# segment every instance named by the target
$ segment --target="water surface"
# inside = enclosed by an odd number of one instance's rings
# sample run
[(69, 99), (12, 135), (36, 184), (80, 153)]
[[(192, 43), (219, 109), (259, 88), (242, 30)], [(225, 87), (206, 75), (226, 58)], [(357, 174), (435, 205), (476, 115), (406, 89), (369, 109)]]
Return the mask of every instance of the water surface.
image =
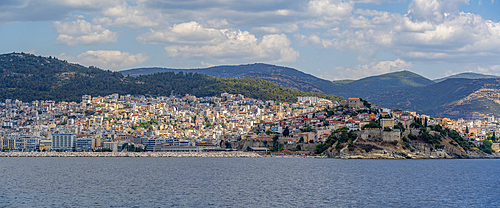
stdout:
[(499, 187), (500, 160), (351, 160), (296, 158), (0, 158), (0, 207), (496, 207), (500, 206)]

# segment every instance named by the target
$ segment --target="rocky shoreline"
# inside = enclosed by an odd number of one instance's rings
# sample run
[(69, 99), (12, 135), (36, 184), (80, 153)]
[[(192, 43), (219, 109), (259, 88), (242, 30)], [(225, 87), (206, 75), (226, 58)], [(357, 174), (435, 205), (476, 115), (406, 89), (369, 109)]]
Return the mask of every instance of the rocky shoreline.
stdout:
[(407, 152), (395, 150), (375, 150), (368, 153), (356, 152), (347, 152), (347, 153), (331, 151), (326, 152), (327, 158), (348, 159), (500, 159), (500, 153), (487, 154), (483, 152), (479, 151), (475, 151), (463, 152), (461, 154), (453, 153), (449, 153), (441, 151), (419, 152)]

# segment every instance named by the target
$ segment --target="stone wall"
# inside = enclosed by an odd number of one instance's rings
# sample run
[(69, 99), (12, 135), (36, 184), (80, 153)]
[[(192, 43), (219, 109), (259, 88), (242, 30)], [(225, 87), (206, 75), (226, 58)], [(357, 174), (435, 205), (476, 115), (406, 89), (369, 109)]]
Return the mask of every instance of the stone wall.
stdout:
[(391, 142), (395, 140), (400, 141), (401, 141), (401, 133), (399, 129), (395, 129), (391, 131), (383, 131), (383, 129), (366, 129), (362, 131), (361, 134), (358, 134), (362, 139), (366, 141), (370, 141), (372, 139), (370, 138), (378, 137), (382, 139), (384, 141)]
[(382, 137), (383, 141), (391, 142), (396, 141), (401, 141), (401, 133), (399, 129), (393, 129), (395, 130), (388, 132), (390, 131), (382, 131)]
[[(273, 147), (273, 142), (271, 141), (266, 142), (254, 140), (241, 140), (234, 142), (230, 142), (231, 146), (232, 149), (236, 149), (242, 151), (246, 151), (248, 147)], [(299, 145), (301, 146), (301, 151), (306, 151), (313, 152), (316, 147), (317, 143), (295, 143), (293, 144), (285, 144), (284, 147), (285, 150), (290, 150), (296, 148), (298, 144)], [(220, 147), (223, 148), (227, 148), (223, 142)]]
[(494, 150), (496, 152), (500, 152), (500, 143), (493, 143), (492, 146), (492, 150)]
[(403, 132), (403, 136), (407, 137), (408, 139), (408, 136), (410, 133), (416, 136), (420, 135), (420, 129), (407, 129)]

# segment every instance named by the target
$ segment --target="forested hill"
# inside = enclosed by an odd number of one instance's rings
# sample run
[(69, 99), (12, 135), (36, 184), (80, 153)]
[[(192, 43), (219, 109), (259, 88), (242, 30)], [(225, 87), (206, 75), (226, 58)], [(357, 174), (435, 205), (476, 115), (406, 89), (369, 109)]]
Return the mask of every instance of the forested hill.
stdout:
[(79, 100), (83, 94), (103, 94), (115, 92), (123, 93), (127, 82), (123, 80), (123, 75), (120, 73), (102, 70), (94, 67), (86, 67), (50, 57), (44, 57), (21, 53), (12, 53), (0, 55), (0, 99), (4, 99), (8, 98), (26, 101), (37, 100)]
[(470, 72), (467, 72), (463, 73), (457, 74), (442, 78), (433, 80), (436, 83), (444, 81), (448, 79), (460, 78), (471, 79), (487, 79), (496, 78), (500, 78), (500, 77), (493, 75), (487, 75), (476, 73)]
[(415, 111), (437, 117), (460, 118), (481, 118), (485, 115), (491, 115), (500, 116), (500, 79), (475, 79), (453, 78), (427, 86), (418, 88), (400, 90), (374, 95), (366, 98), (377, 105), (381, 105), (392, 108), (397, 108)]
[(318, 78), (314, 76), (292, 68), (259, 63), (254, 64), (240, 65), (233, 65), (217, 66), (199, 69), (182, 69), (160, 68), (159, 67), (153, 68), (139, 68), (120, 71), (123, 75), (137, 76), (163, 72), (171, 72), (198, 73), (216, 77), (245, 78), (258, 78), (267, 80), (290, 89), (298, 90), (308, 92), (317, 92), (331, 94), (336, 86), (330, 81)]
[(194, 73), (189, 73), (185, 74), (182, 72), (177, 73), (171, 72), (160, 73), (141, 76), (134, 78), (139, 85), (141, 89), (148, 89), (148, 91), (143, 91), (138, 94), (149, 94), (156, 95), (171, 91), (175, 94), (190, 94), (198, 96), (210, 96), (219, 95), (225, 92), (233, 94), (241, 94), (247, 97), (256, 98), (264, 100), (273, 100), (295, 102), (298, 96), (315, 96), (332, 100), (340, 100), (336, 95), (327, 95), (320, 93), (305, 92), (286, 88), (265, 80), (261, 79), (246, 78), (240, 79), (233, 78), (215, 77)]
[(395, 90), (414, 88), (433, 84), (434, 82), (420, 75), (407, 71), (396, 72), (375, 76), (367, 77), (359, 80), (331, 81), (325, 80), (292, 68), (266, 64), (256, 63), (257, 64), (216, 66), (207, 68), (197, 69), (181, 69), (159, 68), (141, 68), (119, 71), (125, 75), (136, 76), (161, 72), (170, 72), (199, 73), (217, 77), (246, 78), (260, 78), (288, 88), (308, 92), (318, 92), (328, 94), (333, 94), (345, 97), (366, 97), (375, 94)]
[(333, 93), (340, 96), (349, 97), (360, 97), (364, 98), (375, 95), (381, 93), (390, 92), (396, 90), (408, 89), (412, 89), (427, 86), (435, 83), (431, 80), (415, 73), (408, 71), (400, 71), (374, 76), (372, 76), (357, 80), (353, 81), (349, 81), (344, 83), (337, 81), (336, 83), (340, 86), (342, 90), (338, 91), (334, 91)]
[(290, 101), (295, 101), (297, 96), (315, 96), (327, 98), (334, 100), (339, 98), (335, 96), (316, 93), (309, 93), (285, 88), (261, 79), (241, 79), (212, 77), (200, 74), (171, 73), (162, 73), (133, 77), (126, 77), (120, 73), (100, 69), (93, 67), (86, 67), (50, 57), (44, 57), (21, 53), (0, 54), (0, 99), (18, 99), (24, 101), (42, 100), (71, 101), (80, 101), (82, 95), (87, 94), (94, 96), (102, 96), (114, 93), (140, 95), (179, 95), (190, 94), (198, 96), (217, 96), (224, 92), (242, 94), (249, 97), (267, 100)]

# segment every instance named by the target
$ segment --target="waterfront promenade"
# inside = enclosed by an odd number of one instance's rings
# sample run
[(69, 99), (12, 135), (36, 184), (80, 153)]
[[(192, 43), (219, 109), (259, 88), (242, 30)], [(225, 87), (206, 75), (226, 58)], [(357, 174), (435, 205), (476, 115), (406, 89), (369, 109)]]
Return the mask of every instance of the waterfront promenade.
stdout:
[(256, 153), (252, 152), (0, 152), (0, 157), (248, 157), (253, 158), (262, 156)]

